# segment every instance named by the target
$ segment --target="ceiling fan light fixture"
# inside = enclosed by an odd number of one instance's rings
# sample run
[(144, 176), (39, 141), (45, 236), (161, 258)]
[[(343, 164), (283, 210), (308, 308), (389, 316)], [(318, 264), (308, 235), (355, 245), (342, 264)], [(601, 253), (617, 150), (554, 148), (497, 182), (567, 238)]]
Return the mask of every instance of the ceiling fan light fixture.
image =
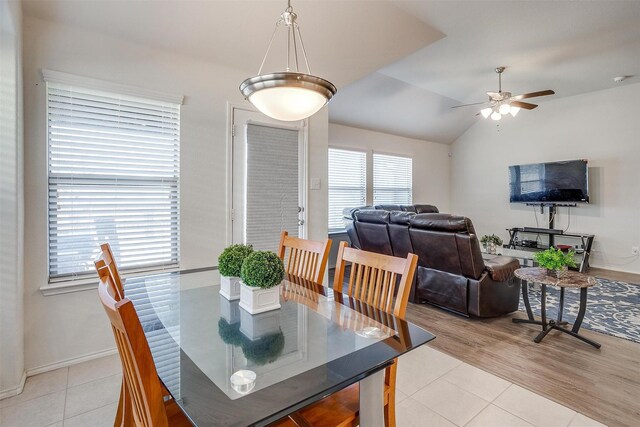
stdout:
[(501, 120), (502, 116), (498, 111), (493, 111), (493, 112), (490, 117), (495, 121), (497, 121)]
[(498, 110), (501, 115), (505, 115), (510, 113), (511, 107), (508, 103), (504, 103), (500, 105)]
[(521, 109), (520, 107), (513, 107), (513, 105), (510, 109), (509, 114), (511, 114), (512, 117), (515, 117)]
[(482, 109), (480, 112), (485, 119), (489, 117), (493, 111), (492, 108), (488, 107), (489, 108)]
[[(283, 12), (277, 23), (261, 65), (257, 75), (244, 80), (239, 87), (243, 96), (264, 114), (272, 118), (283, 121), (297, 121), (310, 117), (321, 109), (336, 94), (337, 89), (331, 82), (311, 74), (305, 48), (297, 21), (297, 16), (293, 11), (289, 0), (287, 9)], [(288, 39), (286, 71), (262, 74), (262, 70), (276, 34), (281, 25), (286, 26)], [(298, 65), (298, 41), (308, 73), (300, 73)], [(293, 56), (295, 72), (291, 70), (290, 61)]]

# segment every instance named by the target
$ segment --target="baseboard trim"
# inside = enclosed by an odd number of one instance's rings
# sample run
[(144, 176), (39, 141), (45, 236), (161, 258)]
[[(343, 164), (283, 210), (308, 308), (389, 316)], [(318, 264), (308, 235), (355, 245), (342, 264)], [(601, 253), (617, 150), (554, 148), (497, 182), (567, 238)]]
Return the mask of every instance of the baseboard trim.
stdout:
[(80, 356), (67, 359), (57, 362), (29, 369), (26, 370), (26, 376), (28, 377), (57, 369), (71, 366), (80, 363), (112, 355), (117, 353), (117, 348), (113, 348), (91, 353)]
[(26, 370), (25, 372), (24, 370), (19, 383), (16, 387), (13, 388), (0, 391), (0, 400), (18, 395), (23, 391), (27, 376)]

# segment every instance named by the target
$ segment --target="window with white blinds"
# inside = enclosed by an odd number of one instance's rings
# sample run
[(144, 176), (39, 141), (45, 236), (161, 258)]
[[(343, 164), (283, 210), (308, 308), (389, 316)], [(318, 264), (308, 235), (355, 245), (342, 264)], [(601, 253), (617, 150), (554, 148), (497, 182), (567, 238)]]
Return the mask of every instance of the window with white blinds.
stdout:
[(366, 152), (329, 148), (328, 161), (328, 227), (330, 232), (344, 230), (343, 215), (343, 209), (366, 205)]
[(47, 80), (49, 275), (50, 281), (65, 280), (93, 273), (93, 260), (98, 252), (100, 242), (109, 242), (122, 270), (147, 270), (177, 266), (179, 262), (179, 163), (180, 141), (180, 104), (84, 88)]
[(375, 153), (373, 153), (373, 195), (374, 205), (383, 204), (412, 204), (412, 158)]

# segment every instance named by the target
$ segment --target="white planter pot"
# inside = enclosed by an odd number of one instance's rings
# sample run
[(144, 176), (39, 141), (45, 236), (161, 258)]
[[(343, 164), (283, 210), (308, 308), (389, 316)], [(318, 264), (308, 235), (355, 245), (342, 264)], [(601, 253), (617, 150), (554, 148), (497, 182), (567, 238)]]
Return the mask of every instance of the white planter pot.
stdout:
[(240, 326), (240, 332), (245, 336), (251, 340), (254, 341), (268, 335), (271, 335), (280, 332), (280, 311), (274, 310), (259, 314), (253, 315), (244, 310), (240, 310), (240, 317), (241, 321)]
[(240, 283), (240, 307), (251, 314), (256, 314), (280, 308), (280, 291), (281, 285), (266, 289), (248, 286), (241, 282)]
[(241, 311), (239, 307), (239, 300), (231, 301), (224, 298), (219, 298), (220, 306), (220, 316), (224, 319), (230, 324), (235, 324), (240, 321)]
[(238, 277), (233, 277), (221, 276), (221, 285), (220, 294), (224, 297), (229, 300), (236, 300), (240, 298), (240, 287), (241, 279)]

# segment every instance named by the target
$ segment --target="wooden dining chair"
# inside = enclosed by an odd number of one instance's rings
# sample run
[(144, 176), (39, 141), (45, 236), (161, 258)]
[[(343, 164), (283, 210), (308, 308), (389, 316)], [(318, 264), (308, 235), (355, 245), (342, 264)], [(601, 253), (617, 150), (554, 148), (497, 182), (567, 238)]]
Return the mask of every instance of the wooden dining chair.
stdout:
[[(282, 231), (278, 255), (285, 264), (286, 273), (320, 284), (322, 284), (332, 241), (329, 239), (323, 242), (310, 240), (289, 236), (287, 231)], [(288, 257), (286, 255), (287, 249), (289, 249)]]
[(124, 415), (121, 420), (116, 419), (114, 425), (125, 427), (135, 426), (144, 427), (181, 427), (192, 426), (192, 424), (173, 399), (164, 400), (163, 395), (163, 388), (158, 376), (149, 346), (138, 316), (132, 302), (126, 298), (116, 300), (115, 289), (117, 288), (108, 267), (104, 266), (98, 269), (100, 281), (98, 287), (98, 294), (104, 309), (110, 321), (123, 368), (123, 379)]
[[(340, 242), (333, 285), (334, 293), (343, 293), (347, 262), (351, 265), (347, 292), (348, 296), (356, 299), (374, 308), (393, 315), (398, 318), (404, 319), (411, 286), (417, 265), (418, 257), (414, 254), (408, 254), (406, 259), (350, 248), (346, 242)], [(308, 424), (316, 426), (356, 426), (359, 422), (358, 414), (359, 406), (359, 386), (357, 383), (297, 412)], [(384, 409), (385, 427), (395, 427), (395, 400), (397, 364), (397, 358), (385, 371)]]
[(124, 286), (114, 257), (109, 243), (104, 243), (100, 245), (100, 253), (95, 260), (94, 263), (98, 272), (100, 268), (107, 267), (111, 275), (112, 283), (114, 287), (114, 296), (117, 302), (118, 301), (124, 298)]

